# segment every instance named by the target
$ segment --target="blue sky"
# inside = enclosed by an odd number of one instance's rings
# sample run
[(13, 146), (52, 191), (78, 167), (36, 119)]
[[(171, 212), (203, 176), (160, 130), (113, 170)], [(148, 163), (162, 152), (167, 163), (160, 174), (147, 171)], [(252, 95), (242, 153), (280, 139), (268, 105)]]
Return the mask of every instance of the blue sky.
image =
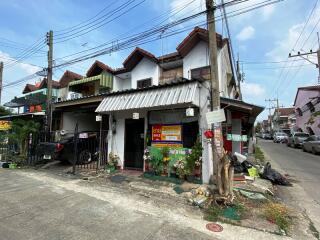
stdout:
[[(320, 30), (320, 2), (316, 7), (306, 26), (305, 24), (317, 0), (287, 0), (237, 16), (228, 19), (235, 54), (239, 53), (245, 75), (245, 80), (242, 86), (245, 101), (268, 107), (265, 99), (279, 96), (280, 104), (286, 106), (292, 105), (297, 87), (317, 83), (318, 71), (315, 66), (306, 61), (300, 61), (275, 63), (281, 61), (288, 61), (288, 52), (306, 51), (310, 49), (317, 50), (316, 32)], [(20, 63), (10, 66), (10, 59), (16, 59), (21, 53), (19, 48), (28, 47), (44, 36), (48, 30), (53, 29), (55, 41), (67, 35), (57, 35), (67, 32), (68, 29), (93, 17), (103, 9), (110, 5), (105, 11), (100, 13), (96, 18), (129, 0), (111, 0), (105, 1), (93, 0), (89, 1), (85, 0), (25, 0), (0, 1), (0, 60), (5, 61), (4, 80), (4, 85), (35, 72), (46, 65), (46, 45)], [(62, 62), (61, 57), (96, 46), (105, 42), (145, 30), (163, 21), (169, 22), (205, 9), (205, 0), (133, 0), (131, 6), (143, 2), (119, 18), (85, 35), (62, 43), (54, 43), (54, 58), (57, 64)], [(174, 51), (178, 43), (187, 35), (188, 31), (140, 46), (153, 53), (157, 56)], [(113, 67), (121, 67), (123, 61), (133, 48), (98, 57), (98, 59)], [(92, 59), (66, 68), (59, 69), (54, 72), (54, 79), (59, 79), (65, 69), (70, 69), (83, 75), (95, 59)], [(7, 102), (14, 96), (20, 94), (26, 82), (14, 87), (4, 89), (2, 96), (2, 103)], [(261, 2), (264, 0), (250, 0), (244, 3), (226, 9), (229, 13)], [(204, 18), (199, 18), (190, 22), (180, 25), (175, 29), (186, 29), (204, 20)], [(221, 22), (217, 22), (217, 30), (226, 37), (226, 30)], [(173, 16), (168, 17), (169, 12), (177, 10), (181, 10)], [(266, 117), (266, 111), (258, 117), (261, 119)], [(35, 78), (27, 82), (34, 83), (40, 78)], [(316, 62), (316, 57), (310, 57), (311, 61)], [(217, 10), (216, 15), (222, 14)]]

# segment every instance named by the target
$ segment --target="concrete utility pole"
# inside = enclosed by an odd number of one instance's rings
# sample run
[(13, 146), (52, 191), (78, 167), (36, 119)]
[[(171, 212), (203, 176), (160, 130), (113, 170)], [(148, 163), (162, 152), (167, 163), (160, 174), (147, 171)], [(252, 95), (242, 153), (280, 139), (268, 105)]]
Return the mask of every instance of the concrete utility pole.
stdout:
[[(277, 105), (275, 109), (275, 112), (277, 112), (277, 121), (276, 119), (278, 129), (279, 131), (279, 116), (280, 118), (279, 114), (280, 116), (279, 111), (279, 99), (277, 98), (275, 99), (265, 99), (266, 102), (276, 102), (276, 106)], [(270, 110), (274, 108), (268, 108)]]
[[(217, 53), (217, 45), (215, 25), (215, 8), (213, 5), (213, 0), (206, 0), (207, 18), (208, 31), (209, 39), (209, 51), (211, 82), (211, 110), (220, 110), (220, 102), (219, 81), (218, 76)], [(217, 184), (217, 169), (219, 161), (219, 154), (216, 145), (217, 141), (213, 140), (212, 145), (213, 167), (213, 182)], [(215, 133), (219, 132), (222, 136), (222, 131), (221, 124), (214, 124), (214, 131)], [(220, 144), (222, 150), (222, 141)]]
[(2, 91), (2, 87), (3, 75), (3, 66), (4, 66), (3, 62), (0, 62), (0, 106), (1, 104)]
[(240, 70), (239, 55), (238, 53), (237, 67), (236, 71), (237, 71), (236, 75), (237, 74), (238, 85), (239, 95), (239, 100), (242, 100), (241, 86), (242, 76)]
[(46, 115), (47, 119), (46, 120), (47, 130), (50, 137), (50, 133), (52, 129), (52, 77), (53, 71), (52, 73), (53, 59), (53, 31), (49, 31), (46, 36), (47, 36), (47, 44), (49, 48), (48, 53), (48, 60), (47, 79), (47, 96)]
[[(319, 72), (318, 75), (318, 84), (320, 84), (320, 43), (319, 32), (317, 33), (318, 41), (318, 48), (317, 52), (313, 52), (311, 49), (310, 52), (304, 53), (297, 52), (299, 53), (295, 55), (292, 55), (290, 52), (289, 54), (289, 58), (295, 57), (299, 57), (298, 56), (313, 64), (317, 67)], [(317, 54), (317, 63), (312, 62), (312, 61), (305, 57), (303, 56), (314, 55), (312, 54)]]

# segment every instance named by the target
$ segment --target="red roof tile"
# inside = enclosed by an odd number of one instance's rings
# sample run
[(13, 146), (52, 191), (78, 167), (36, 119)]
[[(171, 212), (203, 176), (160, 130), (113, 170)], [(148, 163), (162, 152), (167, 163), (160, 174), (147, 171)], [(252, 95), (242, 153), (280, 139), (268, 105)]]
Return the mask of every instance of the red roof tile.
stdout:
[(32, 92), (38, 89), (37, 88), (35, 85), (30, 84), (26, 84), (26, 85), (22, 93), (24, 94), (27, 93)]
[(59, 82), (60, 83), (60, 87), (64, 88), (65, 87), (69, 84), (69, 82), (73, 81), (74, 80), (78, 80), (83, 78), (83, 76), (74, 72), (67, 70), (67, 72), (66, 70), (60, 79)]
[(129, 55), (123, 63), (124, 67), (128, 70), (132, 70), (141, 60), (144, 57), (146, 57), (151, 60), (155, 62), (158, 62), (158, 59), (151, 53), (145, 50), (138, 47), (136, 47), (133, 52)]
[(100, 61), (96, 60), (89, 69), (86, 74), (87, 77), (95, 76), (99, 74), (103, 71), (110, 72), (108, 73), (113, 73), (114, 70), (112, 68), (105, 64)]

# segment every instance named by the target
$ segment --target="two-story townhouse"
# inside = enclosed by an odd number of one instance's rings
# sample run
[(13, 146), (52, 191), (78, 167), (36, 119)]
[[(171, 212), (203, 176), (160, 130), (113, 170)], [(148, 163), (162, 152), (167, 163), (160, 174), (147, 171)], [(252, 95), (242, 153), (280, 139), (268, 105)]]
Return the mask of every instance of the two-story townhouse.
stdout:
[(295, 125), (296, 130), (308, 133), (312, 135), (320, 135), (320, 85), (315, 85), (313, 86), (307, 86), (298, 88), (295, 99), (294, 104), (296, 120), (296, 127)]
[(292, 116), (295, 112), (294, 108), (292, 107), (288, 107), (286, 108), (281, 108), (275, 109), (272, 119), (274, 128), (273, 127), (274, 132), (281, 131), (288, 133), (290, 133), (293, 129), (292, 120), (293, 122)]
[[(196, 28), (177, 46), (177, 52), (171, 53), (164, 56), (156, 57), (151, 53), (140, 48), (136, 48), (123, 63), (124, 67), (114, 71), (114, 79), (113, 92), (107, 94), (97, 109), (97, 113), (109, 116), (108, 153), (115, 153), (119, 155), (121, 168), (144, 169), (143, 150), (148, 146), (169, 146), (183, 149), (192, 147), (196, 140), (200, 136), (203, 148), (202, 179), (207, 183), (212, 175), (212, 161), (210, 157), (211, 147), (203, 136), (204, 131), (209, 128), (205, 116), (210, 109), (210, 74), (209, 61), (208, 34), (206, 30), (201, 28)], [(227, 120), (223, 125), (223, 132), (225, 148), (230, 151), (243, 151), (246, 140), (241, 141), (250, 134), (256, 117), (262, 110), (262, 108), (237, 100), (236, 86), (232, 71), (228, 41), (217, 34), (219, 79), (220, 85), (221, 106), (225, 108)]]

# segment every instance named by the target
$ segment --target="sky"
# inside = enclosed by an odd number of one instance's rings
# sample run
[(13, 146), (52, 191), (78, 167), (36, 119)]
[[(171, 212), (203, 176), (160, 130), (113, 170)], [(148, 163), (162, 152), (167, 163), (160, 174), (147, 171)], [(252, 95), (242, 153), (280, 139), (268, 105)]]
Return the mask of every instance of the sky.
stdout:
[[(12, 0), (8, 1), (0, 1), (0, 61), (5, 62), (3, 81), (3, 85), (13, 82), (40, 70), (47, 65), (45, 35), (49, 30), (53, 30), (54, 40), (54, 64), (58, 65), (79, 55), (68, 55), (87, 50), (102, 44), (111, 43), (105, 46), (116, 46), (120, 39), (142, 32), (153, 27), (180, 19), (205, 10), (205, 0), (93, 0), (89, 1), (85, 0)], [(266, 107), (275, 107), (275, 102), (266, 102), (265, 100), (279, 98), (280, 106), (288, 107), (293, 105), (297, 87), (316, 84), (318, 80), (318, 71), (315, 65), (309, 62), (316, 62), (316, 54), (308, 56), (309, 61), (305, 60), (300, 57), (288, 58), (289, 53), (296, 54), (318, 49), (317, 33), (320, 29), (320, 3), (316, 0), (286, 0), (238, 15), (235, 11), (241, 11), (266, 0), (250, 0), (236, 5), (226, 7), (229, 29), (235, 58), (239, 57), (244, 78), (241, 84), (244, 101)], [(177, 46), (194, 26), (204, 24), (205, 16), (200, 17), (178, 25), (173, 29), (164, 30), (164, 34), (174, 30), (182, 32), (176, 35), (163, 37), (159, 35), (158, 40), (137, 46), (147, 50), (158, 56), (175, 51)], [(127, 49), (106, 54), (71, 66), (55, 69), (53, 78), (58, 81), (64, 71), (68, 69), (84, 75), (93, 62), (97, 59), (114, 68), (122, 67), (122, 63), (135, 46), (131, 46)], [(41, 78), (39, 76), (12, 87), (4, 87), (1, 103), (9, 102), (14, 96), (20, 95), (26, 83), (35, 83)], [(216, 31), (227, 37), (226, 21), (216, 21)], [(267, 108), (257, 119), (266, 119), (268, 112)], [(216, 14), (217, 18), (222, 14), (221, 10), (217, 9)], [(218, 6), (222, 0), (217, 0)]]

